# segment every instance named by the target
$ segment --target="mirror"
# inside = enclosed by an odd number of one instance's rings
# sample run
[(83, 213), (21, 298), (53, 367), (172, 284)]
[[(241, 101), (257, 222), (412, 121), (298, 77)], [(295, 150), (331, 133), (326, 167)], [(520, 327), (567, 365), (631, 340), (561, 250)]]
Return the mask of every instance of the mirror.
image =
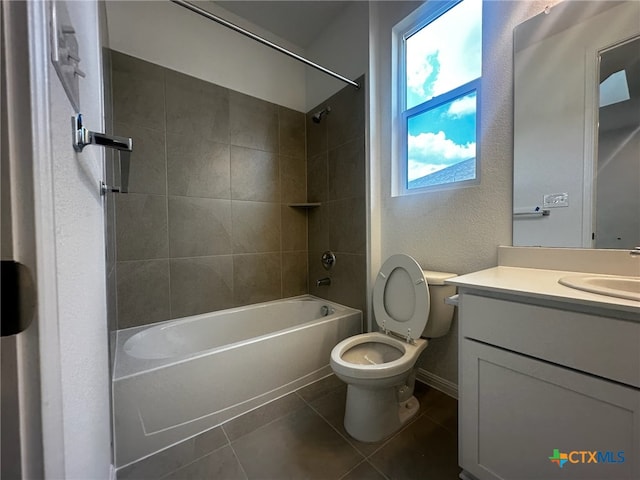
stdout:
[(640, 242), (640, 1), (619, 2), (567, 0), (522, 23), (514, 30), (514, 149), (513, 246), (534, 246), (605, 248), (632, 248)]

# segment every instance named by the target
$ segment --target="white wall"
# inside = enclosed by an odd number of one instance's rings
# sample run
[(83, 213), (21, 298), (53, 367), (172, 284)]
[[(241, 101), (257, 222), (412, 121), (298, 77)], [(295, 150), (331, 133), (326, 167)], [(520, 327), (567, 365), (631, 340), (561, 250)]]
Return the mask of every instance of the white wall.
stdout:
[[(45, 460), (45, 474), (47, 478), (108, 478), (110, 474), (110, 437), (109, 386), (105, 289), (105, 254), (102, 200), (97, 183), (102, 177), (102, 148), (88, 147), (82, 154), (76, 154), (72, 148), (70, 118), (74, 112), (51, 64), (48, 43), (50, 2), (31, 2), (30, 37), (33, 74), (37, 80), (31, 86), (37, 127), (33, 133), (36, 155), (34, 168), (36, 179), (36, 212), (38, 231), (39, 276), (51, 276), (50, 281), (40, 284), (40, 342), (42, 385), (43, 439)], [(97, 1), (75, 2), (68, 8), (80, 45), (81, 68), (88, 74), (80, 83), (81, 108), (85, 116), (85, 125), (92, 130), (101, 130), (103, 126), (102, 91)]]
[[(107, 1), (110, 48), (216, 84), (231, 89), (302, 112), (306, 112), (305, 86), (305, 66), (283, 54), (175, 4), (168, 1)], [(294, 46), (210, 2), (194, 2), (199, 6), (296, 53), (301, 54)]]
[[(391, 164), (392, 160), (391, 137), (391, 28), (417, 5), (404, 2), (372, 2), (372, 63), (371, 132), (371, 176), (372, 252), (371, 276), (376, 274), (382, 260), (395, 253), (406, 253), (413, 256), (424, 268), (462, 274), (497, 265), (497, 245), (511, 245), (512, 173), (512, 49), (513, 27), (544, 8), (545, 1), (524, 2), (490, 1), (484, 3), (482, 90), (480, 96), (481, 133), (479, 154), (480, 162), (480, 184), (472, 187), (396, 197), (391, 196)], [(452, 331), (444, 338), (432, 340), (421, 361), (421, 367), (430, 373), (457, 384), (457, 323), (454, 319)]]
[[(514, 211), (543, 205), (544, 194), (569, 193), (568, 207), (552, 208), (550, 216), (542, 218), (520, 217), (514, 221), (513, 245), (521, 246), (591, 247), (592, 191), (583, 188), (584, 181), (591, 183), (595, 141), (594, 136), (596, 117), (597, 51), (638, 33), (640, 10), (639, 2), (629, 2), (604, 12), (519, 51), (516, 57), (516, 93), (515, 126), (518, 140), (515, 144)], [(550, 14), (549, 22), (555, 21)]]
[[(355, 80), (363, 74), (368, 73), (369, 45), (369, 6), (367, 2), (359, 1), (353, 1), (321, 34), (306, 50), (307, 58), (351, 80)], [(345, 83), (307, 66), (306, 71), (306, 111), (310, 110), (344, 87)]]

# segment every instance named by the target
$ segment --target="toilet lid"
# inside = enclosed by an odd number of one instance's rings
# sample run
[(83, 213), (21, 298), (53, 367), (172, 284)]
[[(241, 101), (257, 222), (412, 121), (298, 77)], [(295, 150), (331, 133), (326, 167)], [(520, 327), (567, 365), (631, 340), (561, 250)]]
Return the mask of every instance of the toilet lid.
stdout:
[(399, 254), (389, 257), (383, 264), (376, 279), (373, 292), (373, 305), (376, 322), (380, 327), (403, 337), (415, 340), (421, 336), (428, 320), (430, 302), (427, 282), (421, 267), (416, 260), (406, 254)]

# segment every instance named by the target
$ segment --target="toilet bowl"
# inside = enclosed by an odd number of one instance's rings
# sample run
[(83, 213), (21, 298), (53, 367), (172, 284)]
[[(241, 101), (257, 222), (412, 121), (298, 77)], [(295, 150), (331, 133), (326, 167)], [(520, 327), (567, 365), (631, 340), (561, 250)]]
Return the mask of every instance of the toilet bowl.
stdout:
[(445, 285), (444, 281), (457, 275), (443, 272), (424, 271), (411, 256), (400, 254), (391, 256), (384, 263), (376, 279), (373, 292), (374, 317), (381, 331), (352, 336), (338, 343), (331, 352), (330, 364), (336, 376), (348, 384), (344, 423), (346, 431), (354, 438), (363, 442), (377, 442), (393, 434), (418, 412), (419, 402), (413, 395), (416, 362), (429, 343), (427, 339), (445, 335), (449, 330), (453, 313), (453, 306), (444, 304), (445, 298), (455, 293), (455, 286)]

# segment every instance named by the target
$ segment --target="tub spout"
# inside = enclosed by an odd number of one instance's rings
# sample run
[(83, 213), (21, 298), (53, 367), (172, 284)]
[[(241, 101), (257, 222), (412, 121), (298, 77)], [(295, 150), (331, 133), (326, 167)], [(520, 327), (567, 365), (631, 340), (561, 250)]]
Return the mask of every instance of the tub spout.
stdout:
[(331, 285), (331, 278), (329, 277), (325, 277), (318, 280), (317, 279), (316, 286), (327, 286)]

